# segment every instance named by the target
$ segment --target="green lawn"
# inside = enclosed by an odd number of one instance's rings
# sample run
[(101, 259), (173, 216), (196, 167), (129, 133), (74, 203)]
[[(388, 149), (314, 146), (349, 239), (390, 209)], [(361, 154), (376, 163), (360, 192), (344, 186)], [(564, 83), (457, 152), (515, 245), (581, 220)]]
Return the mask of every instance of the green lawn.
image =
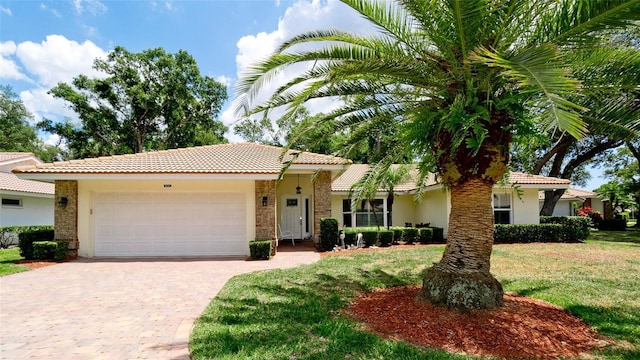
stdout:
[(611, 242), (628, 242), (638, 244), (640, 244), (640, 229), (636, 228), (627, 228), (627, 231), (604, 231), (592, 230), (591, 233), (590, 240), (602, 241)]
[[(341, 313), (353, 298), (362, 292), (384, 287), (420, 283), (420, 272), (440, 258), (444, 246), (429, 246), (410, 249), (390, 249), (374, 252), (325, 257), (316, 264), (291, 269), (260, 272), (239, 276), (230, 280), (197, 321), (191, 336), (190, 347), (194, 359), (468, 359), (473, 357), (449, 354), (442, 351), (416, 347), (401, 341), (387, 340), (361, 330), (361, 326)], [(596, 358), (617, 359), (640, 359), (640, 246), (633, 243), (615, 242), (616, 233), (606, 238), (603, 232), (598, 234), (598, 240), (580, 244), (496, 245), (492, 259), (493, 271), (504, 286), (505, 290), (552, 302), (580, 317), (603, 334), (622, 341), (622, 345), (597, 354)]]
[(29, 268), (20, 265), (14, 264), (14, 261), (24, 259), (20, 256), (18, 248), (12, 248), (10, 249), (0, 249), (0, 276), (3, 276), (15, 273), (29, 270)]

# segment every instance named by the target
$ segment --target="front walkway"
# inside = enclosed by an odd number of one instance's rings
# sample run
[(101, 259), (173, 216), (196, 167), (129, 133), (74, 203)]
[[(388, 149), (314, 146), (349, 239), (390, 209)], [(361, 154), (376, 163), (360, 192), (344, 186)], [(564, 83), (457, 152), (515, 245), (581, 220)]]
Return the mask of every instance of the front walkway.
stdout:
[(292, 267), (317, 261), (320, 255), (312, 251), (307, 246), (283, 247), (283, 251), (270, 261), (245, 261), (241, 259), (115, 259), (93, 260), (82, 259), (0, 278), (0, 359), (189, 359), (188, 348), (189, 335), (193, 323), (230, 277), (243, 273), (276, 268)]

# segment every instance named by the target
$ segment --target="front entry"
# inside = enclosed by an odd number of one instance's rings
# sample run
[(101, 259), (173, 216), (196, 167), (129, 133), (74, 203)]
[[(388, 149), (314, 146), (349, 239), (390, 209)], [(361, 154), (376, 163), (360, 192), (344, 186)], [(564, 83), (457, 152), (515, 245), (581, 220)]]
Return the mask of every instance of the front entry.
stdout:
[(303, 195), (287, 195), (282, 198), (281, 207), (281, 213), (280, 226), (283, 233), (291, 232), (296, 239), (304, 239), (310, 237), (311, 232), (309, 216), (310, 212), (310, 201), (309, 196)]

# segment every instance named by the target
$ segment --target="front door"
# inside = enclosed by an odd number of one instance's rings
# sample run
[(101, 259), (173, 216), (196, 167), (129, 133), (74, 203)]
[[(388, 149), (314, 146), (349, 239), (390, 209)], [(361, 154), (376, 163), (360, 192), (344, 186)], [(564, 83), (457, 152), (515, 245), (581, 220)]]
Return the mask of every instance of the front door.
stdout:
[(287, 195), (282, 198), (280, 226), (283, 232), (287, 232), (290, 231), (296, 239), (303, 239), (310, 236), (310, 225), (309, 221), (310, 205), (309, 197), (304, 195)]

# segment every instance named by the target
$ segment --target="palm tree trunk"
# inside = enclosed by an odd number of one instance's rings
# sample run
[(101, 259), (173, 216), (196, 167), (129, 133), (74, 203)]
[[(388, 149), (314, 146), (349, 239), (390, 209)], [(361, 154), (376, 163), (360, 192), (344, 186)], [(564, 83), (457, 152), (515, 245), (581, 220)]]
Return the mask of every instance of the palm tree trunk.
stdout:
[(432, 303), (462, 310), (477, 309), (492, 309), (503, 305), (503, 292), (501, 284), (490, 274), (490, 258), (493, 242), (493, 232), (492, 183), (478, 177), (450, 187), (451, 199), (451, 211), (449, 219), (449, 230), (446, 247), (441, 261), (427, 270), (423, 282), (423, 287), (418, 298)]

